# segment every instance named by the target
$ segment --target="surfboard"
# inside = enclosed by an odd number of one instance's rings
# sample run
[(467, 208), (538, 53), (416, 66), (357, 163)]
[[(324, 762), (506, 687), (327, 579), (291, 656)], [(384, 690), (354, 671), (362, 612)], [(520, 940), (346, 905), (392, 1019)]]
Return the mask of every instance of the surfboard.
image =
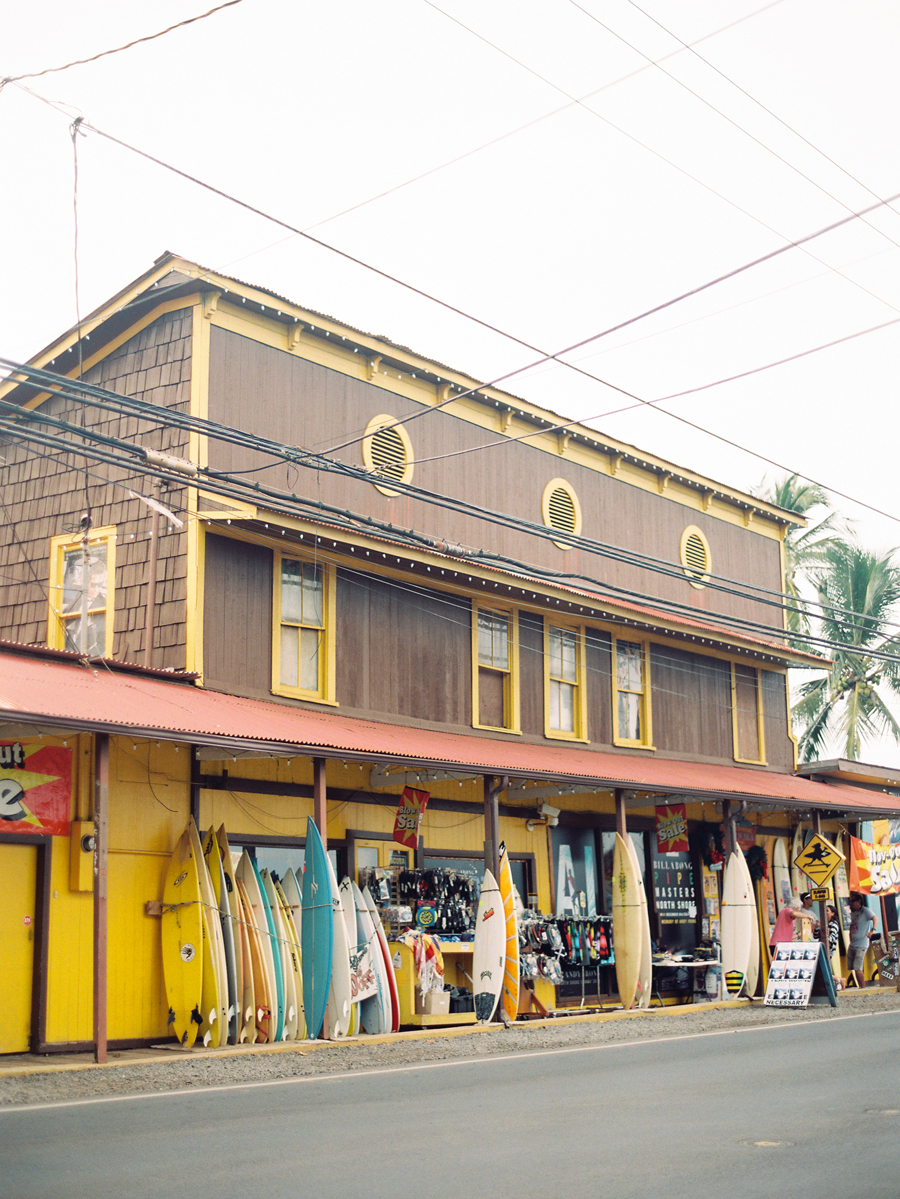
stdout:
[(638, 879), (641, 914), (641, 944), (637, 988), (637, 1005), (643, 1010), (649, 1009), (652, 997), (652, 943), (650, 929), (648, 904), (641, 870), (633, 840), (629, 837), (625, 840)]
[(638, 984), (642, 966), (643, 917), (640, 892), (644, 889), (633, 856), (626, 841), (616, 833), (613, 866), (612, 920), (616, 975), (620, 1002), (627, 1010), (635, 1006)]
[(761, 954), (760, 943), (759, 913), (756, 901), (756, 890), (751, 877), (744, 852), (739, 850), (737, 854), (745, 880), (749, 903), (751, 904), (750, 939), (747, 968), (745, 982), (745, 994), (751, 998), (756, 995), (760, 974), (760, 958)]
[(370, 890), (367, 886), (363, 892), (363, 896), (373, 921), (376, 935), (383, 957), (390, 995), (391, 1016), (390, 1031), (394, 1032), (399, 1031), (400, 1023), (399, 990), (387, 939), (382, 922)]
[(472, 976), (476, 1022), (483, 1024), (492, 1021), (501, 995), (505, 970), (506, 926), (502, 901), (498, 885), (491, 871), (486, 870), (482, 883), (474, 935)]
[(252, 981), (249, 988), (249, 1003), (244, 977), (244, 961), (246, 953), (242, 937), (242, 924), (239, 899), (234, 878), (234, 870), (230, 847), (223, 823), (215, 833), (227, 897), (228, 911), (234, 950), (235, 986), (234, 1001), (236, 1010), (233, 1019), (237, 1032), (237, 1043), (243, 1040), (247, 1022), (252, 1016)]
[(776, 837), (773, 848), (772, 861), (773, 886), (776, 909), (776, 916), (789, 901), (792, 897), (792, 887), (787, 854), (787, 840), (782, 837)]
[(301, 942), (303, 969), (304, 1008), (306, 1013), (308, 1038), (317, 1039), (322, 1029), (332, 970), (333, 942), (333, 923), (328, 860), (319, 832), (312, 818), (308, 818), (305, 859), (302, 886)]
[(743, 870), (737, 853), (733, 852), (726, 863), (724, 875), (721, 908), (721, 937), (722, 967), (729, 993), (738, 995), (748, 974), (752, 941), (752, 927), (755, 909), (749, 887), (749, 876), (745, 862)]
[(350, 953), (346, 926), (338, 883), (330, 859), (325, 856), (332, 907), (333, 947), (331, 973), (323, 1032), (327, 1039), (336, 1040), (348, 1036), (352, 1021)]
[(797, 898), (807, 889), (805, 882), (806, 877), (794, 863), (801, 852), (805, 843), (806, 831), (801, 823), (796, 826), (791, 844), (790, 865), (790, 871), (792, 895)]
[(203, 994), (199, 1034), (205, 1047), (216, 1048), (226, 1043), (228, 1029), (227, 984), (221, 923), (210, 877), (195, 824), (192, 818), (188, 826), (192, 852), (197, 863), (203, 928)]
[(227, 990), (226, 1003), (228, 1016), (227, 1041), (232, 1044), (238, 1044), (238, 1015), (241, 1001), (237, 991), (237, 970), (234, 940), (234, 926), (232, 922), (228, 891), (217, 838), (212, 826), (203, 839), (202, 848), (212, 883), (215, 900), (219, 910), (225, 963), (225, 973)]
[(836, 848), (842, 856), (842, 860), (834, 875), (834, 885), (836, 898), (837, 916), (841, 931), (841, 942), (843, 946), (843, 955), (845, 958), (849, 945), (849, 931), (852, 918), (852, 913), (849, 902), (849, 888), (843, 844), (844, 840), (844, 833), (841, 829), (834, 843)]
[(767, 979), (771, 963), (770, 937), (771, 931), (767, 917), (767, 903), (769, 895), (769, 890), (766, 879), (761, 879), (755, 885), (758, 919), (758, 925), (760, 968), (760, 974), (763, 980)]
[[(760, 927), (766, 951), (771, 943), (771, 939), (777, 914), (777, 909), (775, 899), (774, 862), (775, 837), (769, 837), (764, 840), (764, 848), (766, 855), (767, 869), (766, 876), (762, 883), (762, 891), (758, 901), (762, 917)], [(767, 952), (767, 960), (771, 957)]]
[[(256, 934), (255, 944), (260, 966), (265, 975), (265, 984), (263, 988), (257, 987), (257, 996), (262, 989), (266, 997), (266, 1004), (257, 1001), (257, 1040), (274, 1041), (278, 1039), (279, 1007), (282, 1007), (281, 1020), (283, 1024), (283, 994), (279, 998), (280, 980), (276, 980), (276, 972), (272, 942), (258, 874), (246, 849), (240, 858), (236, 871), (236, 877), (242, 885), (250, 910), (250, 922)], [(259, 1012), (264, 1011), (265, 1023), (261, 1022)], [(256, 963), (253, 971), (256, 975)]]
[(302, 960), (299, 939), (293, 917), (292, 908), (288, 901), (284, 885), (290, 879), (293, 883), (293, 891), (296, 892), (296, 881), (292, 871), (288, 869), (283, 880), (273, 882), (281, 909), (283, 923), (288, 946), (289, 964), (294, 977), (294, 987), (296, 1007), (296, 1020), (295, 1039), (306, 1039), (306, 1026), (302, 990)]
[(271, 874), (267, 867), (259, 872), (269, 910), (274, 931), (274, 945), (273, 952), (278, 954), (283, 990), (283, 1000), (284, 1012), (280, 1040), (295, 1040), (297, 1036), (297, 1006), (295, 973), (280, 903)]
[(351, 885), (351, 892), (357, 916), (357, 939), (368, 947), (369, 968), (374, 976), (376, 987), (375, 993), (361, 1000), (359, 1006), (361, 1030), (372, 1035), (391, 1032), (392, 1007), (387, 969), (372, 915), (365, 897), (354, 881)]
[(509, 1021), (513, 1022), (517, 1019), (520, 986), (518, 921), (515, 892), (510, 863), (505, 844), (501, 842), (499, 850), (499, 877), (498, 882), (505, 916), (505, 957), (502, 999), (503, 1009)]
[(359, 1033), (360, 970), (361, 958), (368, 958), (367, 947), (361, 941), (359, 933), (357, 915), (349, 877), (345, 876), (339, 884), (339, 893), (347, 936), (351, 978), (350, 999), (351, 1005), (348, 1035), (355, 1036)]
[(275, 1004), (273, 1008), (273, 1017), (275, 1021), (274, 1040), (279, 1041), (283, 1039), (285, 1016), (285, 986), (282, 968), (280, 948), (276, 932), (273, 914), (268, 901), (260, 870), (255, 860), (251, 858), (250, 864), (257, 881), (263, 919), (260, 929), (262, 936), (267, 930), (271, 948), (271, 957), (275, 987)]
[(200, 1021), (200, 1006), (202, 998), (203, 939), (199, 881), (196, 861), (193, 855), (189, 831), (187, 827), (177, 842), (170, 859), (164, 886), (161, 926), (163, 970), (168, 1006), (168, 1029), (185, 1049), (194, 1045)]
[(245, 1039), (250, 1043), (258, 1042), (263, 1043), (272, 1041), (270, 982), (270, 972), (267, 967), (265, 949), (247, 889), (242, 878), (236, 875), (236, 883), (242, 911), (242, 931), (246, 941), (250, 967), (249, 976), (252, 986), (250, 1022), (245, 1021)]

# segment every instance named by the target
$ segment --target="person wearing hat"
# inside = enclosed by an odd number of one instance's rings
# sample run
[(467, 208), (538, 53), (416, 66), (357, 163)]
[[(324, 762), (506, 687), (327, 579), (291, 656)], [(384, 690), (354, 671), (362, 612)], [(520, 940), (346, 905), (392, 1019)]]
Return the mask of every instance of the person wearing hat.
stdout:
[(852, 915), (849, 932), (849, 943), (847, 956), (848, 974), (847, 983), (849, 987), (850, 977), (854, 978), (859, 988), (865, 988), (864, 967), (864, 959), (871, 939), (875, 934), (875, 916), (865, 903), (865, 896), (855, 891), (850, 893), (849, 902)]

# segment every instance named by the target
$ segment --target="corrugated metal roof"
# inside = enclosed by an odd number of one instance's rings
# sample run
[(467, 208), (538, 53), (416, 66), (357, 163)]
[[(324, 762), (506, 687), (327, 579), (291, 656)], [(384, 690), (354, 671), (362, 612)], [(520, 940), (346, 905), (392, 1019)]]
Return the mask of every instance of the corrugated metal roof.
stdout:
[(760, 769), (676, 761), (649, 754), (599, 752), (567, 743), (527, 743), (518, 738), (460, 734), (375, 722), (272, 702), (236, 697), (147, 676), (111, 672), (100, 663), (88, 665), (66, 663), (41, 656), (0, 652), (0, 722), (32, 725), (47, 732), (60, 729), (110, 732), (226, 748), (237, 753), (246, 749), (347, 758), (376, 763), (453, 770), (593, 786), (769, 801), (788, 808), (839, 810), (851, 813), (900, 811), (898, 800), (843, 784), (826, 784)]

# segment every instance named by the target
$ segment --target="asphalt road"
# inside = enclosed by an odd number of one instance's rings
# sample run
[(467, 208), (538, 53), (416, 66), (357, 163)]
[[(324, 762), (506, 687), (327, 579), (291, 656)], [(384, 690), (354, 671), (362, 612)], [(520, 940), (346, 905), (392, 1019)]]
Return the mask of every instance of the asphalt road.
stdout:
[(654, 1040), (541, 1051), (178, 1092), (129, 1095), (0, 1109), (0, 1195), (5, 1199), (153, 1199), (183, 1194), (193, 1199), (263, 1196), (267, 1199), (398, 1199), (462, 1195), (469, 1199), (615, 1196), (619, 1199), (669, 1199), (698, 1194), (895, 1199), (900, 1195), (900, 1072), (897, 1067), (900, 1012), (698, 1035), (675, 1031)]

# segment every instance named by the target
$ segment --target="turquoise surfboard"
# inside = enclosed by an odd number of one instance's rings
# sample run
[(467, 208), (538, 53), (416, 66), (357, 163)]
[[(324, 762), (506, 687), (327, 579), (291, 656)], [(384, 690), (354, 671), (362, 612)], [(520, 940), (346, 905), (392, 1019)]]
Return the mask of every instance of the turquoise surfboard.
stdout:
[(303, 965), (303, 997), (307, 1023), (307, 1034), (310, 1039), (317, 1039), (322, 1029), (331, 978), (333, 947), (333, 915), (329, 863), (319, 832), (312, 818), (308, 818), (302, 893), (301, 945)]

